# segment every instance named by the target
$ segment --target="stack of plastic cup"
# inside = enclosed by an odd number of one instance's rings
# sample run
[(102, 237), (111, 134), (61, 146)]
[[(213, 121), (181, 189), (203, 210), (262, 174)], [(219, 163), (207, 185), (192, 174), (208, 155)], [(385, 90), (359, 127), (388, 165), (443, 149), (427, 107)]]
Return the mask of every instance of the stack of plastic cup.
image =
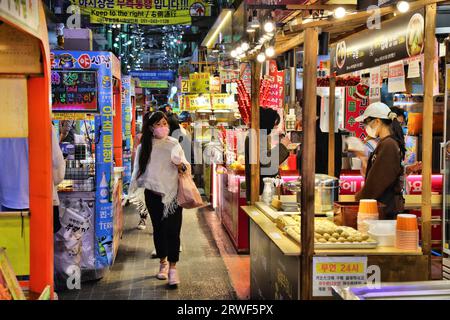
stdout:
[(366, 235), (369, 229), (369, 225), (365, 222), (368, 220), (378, 220), (379, 218), (378, 205), (377, 200), (371, 199), (361, 199), (359, 204), (359, 208), (357, 220), (357, 225), (358, 231)]
[(419, 237), (417, 218), (416, 215), (410, 214), (399, 214), (397, 216), (396, 239), (396, 248), (406, 250), (417, 250), (418, 247)]

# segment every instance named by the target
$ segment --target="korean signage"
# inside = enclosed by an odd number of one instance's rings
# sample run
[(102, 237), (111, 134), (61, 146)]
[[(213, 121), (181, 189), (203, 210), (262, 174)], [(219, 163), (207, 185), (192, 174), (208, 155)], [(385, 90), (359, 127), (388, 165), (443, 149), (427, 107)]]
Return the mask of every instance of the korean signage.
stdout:
[(395, 19), (381, 24), (381, 29), (367, 30), (344, 39), (331, 47), (331, 56), (332, 71), (339, 75), (377, 66), (415, 56), (423, 53), (424, 43), (424, 17), (423, 10), (411, 13), (402, 15)]
[(94, 113), (98, 112), (97, 85), (97, 75), (96, 71), (64, 70), (52, 70), (51, 74), (52, 92), (52, 111), (61, 112), (67, 111), (72, 112), (85, 112)]
[(155, 71), (131, 71), (130, 74), (133, 78), (138, 78), (139, 80), (156, 81), (173, 81), (175, 77), (175, 75), (173, 71), (157, 70)]
[(181, 92), (184, 93), (189, 93), (190, 91), (190, 81), (186, 79), (185, 80), (181, 80)]
[(211, 9), (209, 4), (202, 0), (71, 0), (71, 3), (80, 6), (83, 13), (90, 15), (90, 23), (109, 24), (115, 23), (120, 24), (163, 25), (180, 24), (191, 24), (192, 17), (210, 16)]
[(284, 95), (284, 84), (285, 80), (284, 75), (284, 71), (278, 71), (276, 63), (273, 59), (269, 63), (269, 90), (267, 94), (265, 99), (259, 103), (263, 106), (278, 109), (283, 107)]
[(138, 87), (144, 88), (163, 89), (167, 89), (169, 85), (168, 82), (169, 81), (161, 80), (139, 80), (137, 84)]
[(234, 107), (236, 102), (233, 95), (223, 94), (192, 94), (190, 95), (186, 95), (180, 98), (180, 109), (194, 110), (226, 109), (230, 109)]
[(124, 141), (124, 156), (123, 158), (124, 174), (123, 181), (126, 186), (131, 180), (131, 175), (132, 171), (131, 164), (131, 157), (126, 157), (125, 154), (131, 150), (131, 129), (132, 113), (131, 90), (131, 76), (122, 76), (122, 126)]
[(209, 93), (210, 91), (210, 73), (193, 73), (195, 74), (190, 74), (189, 78), (190, 82), (190, 89), (192, 93)]
[(108, 52), (57, 51), (53, 51), (50, 56), (52, 71), (58, 71), (62, 69), (65, 71), (78, 71), (81, 69), (96, 73), (97, 85), (97, 97), (99, 110), (99, 114), (95, 115), (95, 120), (96, 136), (99, 140), (95, 148), (95, 169), (96, 173), (95, 182), (96, 186), (95, 190), (95, 262), (97, 268), (104, 268), (110, 266), (113, 260), (113, 220), (112, 195), (112, 187), (114, 179), (112, 174), (113, 168), (113, 87), (112, 63), (113, 63), (112, 53)]
[(405, 76), (403, 61), (397, 61), (399, 62), (391, 63), (389, 65), (388, 88), (388, 93), (404, 92), (406, 91)]
[(368, 105), (368, 99), (361, 100), (355, 98), (356, 87), (346, 87), (345, 90), (346, 93), (345, 98), (345, 129), (351, 132), (352, 135), (364, 140), (366, 136), (366, 132), (362, 123), (358, 123), (355, 119), (361, 115), (364, 111)]
[(379, 102), (381, 99), (381, 88), (382, 86), (381, 71), (380, 67), (375, 67), (370, 70), (370, 86), (369, 97), (370, 103)]
[(352, 286), (366, 284), (367, 282), (367, 257), (313, 257), (313, 296), (332, 296), (332, 286)]
[(38, 0), (14, 0), (16, 1), (8, 0), (0, 0), (0, 17), (5, 17), (7, 20), (12, 21), (20, 25), (33, 30), (33, 31), (37, 31), (39, 26), (39, 5)]

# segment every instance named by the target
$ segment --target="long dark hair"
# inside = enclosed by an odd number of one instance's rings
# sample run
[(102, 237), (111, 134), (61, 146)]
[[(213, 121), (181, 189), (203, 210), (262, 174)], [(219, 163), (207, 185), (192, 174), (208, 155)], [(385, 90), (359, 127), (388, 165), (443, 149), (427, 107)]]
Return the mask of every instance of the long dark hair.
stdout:
[(152, 150), (153, 136), (154, 138), (153, 131), (153, 125), (163, 119), (167, 120), (167, 116), (163, 112), (157, 111), (147, 118), (144, 118), (142, 129), (141, 147), (139, 159), (139, 169), (138, 178), (145, 172), (147, 165), (150, 160)]
[[(400, 149), (401, 155), (401, 159), (403, 160), (405, 156), (406, 152), (405, 140), (403, 130), (397, 118), (392, 119), (381, 119), (377, 118), (382, 121), (382, 123), (390, 127), (391, 136), (398, 144)], [(377, 119), (375, 118), (369, 117), (369, 122), (373, 119)], [(390, 114), (391, 114), (395, 112), (391, 112)]]

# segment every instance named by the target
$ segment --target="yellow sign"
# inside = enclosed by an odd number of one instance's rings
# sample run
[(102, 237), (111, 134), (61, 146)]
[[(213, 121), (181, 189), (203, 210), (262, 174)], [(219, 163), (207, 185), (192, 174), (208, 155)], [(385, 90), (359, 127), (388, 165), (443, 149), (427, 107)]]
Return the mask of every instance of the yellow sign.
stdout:
[(140, 0), (114, 0), (100, 1), (70, 0), (73, 4), (77, 5), (81, 8), (81, 12), (90, 15), (90, 22), (102, 24), (132, 24), (155, 25), (186, 24), (191, 24), (191, 17), (211, 16), (211, 10), (210, 5), (202, 0), (150, 0), (146, 1)]
[(322, 274), (359, 274), (364, 273), (365, 269), (364, 263), (360, 262), (326, 262), (322, 263), (316, 263), (316, 272)]
[(92, 115), (83, 113), (53, 113), (52, 118), (55, 120), (94, 120), (96, 116)]
[(210, 79), (210, 89), (212, 93), (220, 93), (221, 91), (221, 84), (220, 77), (216, 77), (212, 76)]
[(195, 74), (190, 74), (189, 78), (190, 82), (190, 92), (195, 93), (209, 93), (210, 91), (210, 73), (193, 73)]
[(181, 83), (181, 92), (184, 93), (189, 93), (190, 91), (190, 80), (182, 80)]
[(204, 94), (200, 95), (187, 95), (187, 96), (189, 103), (189, 109), (194, 110), (198, 110), (211, 109), (211, 98), (209, 94)]
[(234, 103), (235, 103), (234, 97), (233, 95), (225, 94), (214, 94), (212, 95), (213, 103), (213, 108), (216, 109), (230, 109), (232, 108)]

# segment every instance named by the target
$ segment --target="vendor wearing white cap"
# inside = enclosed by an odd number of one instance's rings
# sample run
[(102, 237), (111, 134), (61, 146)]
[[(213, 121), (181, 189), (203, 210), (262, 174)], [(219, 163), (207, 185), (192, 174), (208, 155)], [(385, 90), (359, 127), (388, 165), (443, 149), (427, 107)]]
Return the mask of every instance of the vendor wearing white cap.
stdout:
[(375, 199), (382, 203), (386, 206), (384, 211), (386, 219), (395, 219), (397, 214), (404, 210), (404, 200), (402, 192), (403, 186), (403, 178), (404, 170), (402, 164), (406, 151), (404, 139), (403, 131), (397, 119), (397, 115), (385, 104), (377, 102), (369, 105), (362, 115), (355, 120), (358, 122), (363, 122), (368, 135), (373, 138), (379, 138), (380, 140), (375, 150), (369, 157), (365, 178), (365, 184), (361, 191), (356, 195), (356, 200), (365, 199)]

